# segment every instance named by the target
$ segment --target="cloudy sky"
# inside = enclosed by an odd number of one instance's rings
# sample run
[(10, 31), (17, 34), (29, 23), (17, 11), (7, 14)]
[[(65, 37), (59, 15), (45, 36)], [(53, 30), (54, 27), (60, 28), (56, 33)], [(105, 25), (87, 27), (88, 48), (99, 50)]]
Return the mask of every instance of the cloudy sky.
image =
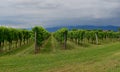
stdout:
[(0, 0), (0, 25), (15, 27), (20, 28), (27, 28), (32, 27), (38, 25), (36, 26), (51, 27), (56, 26), (79, 25), (111, 25), (120, 26), (120, 0)]

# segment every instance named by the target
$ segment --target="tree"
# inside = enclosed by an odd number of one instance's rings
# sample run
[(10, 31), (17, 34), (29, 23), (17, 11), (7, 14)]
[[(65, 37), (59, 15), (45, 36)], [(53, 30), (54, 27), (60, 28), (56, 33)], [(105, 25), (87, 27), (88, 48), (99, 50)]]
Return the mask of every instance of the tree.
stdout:
[(48, 31), (47, 32), (44, 28), (40, 27), (35, 27), (31, 30), (33, 30), (35, 41), (35, 55), (37, 52), (38, 54), (40, 50), (40, 46), (44, 43), (42, 42), (47, 39), (49, 36), (50, 35)]
[(23, 35), (22, 30), (19, 30), (18, 32), (18, 36), (20, 44), (20, 47), (22, 45)]
[(1, 53), (3, 49), (2, 44), (3, 42), (4, 44), (4, 30), (5, 28), (4, 27), (0, 27), (0, 51)]
[(64, 49), (66, 49), (67, 41), (68, 29), (66, 28), (62, 28), (60, 29), (54, 33), (54, 36), (60, 43), (64, 45)]

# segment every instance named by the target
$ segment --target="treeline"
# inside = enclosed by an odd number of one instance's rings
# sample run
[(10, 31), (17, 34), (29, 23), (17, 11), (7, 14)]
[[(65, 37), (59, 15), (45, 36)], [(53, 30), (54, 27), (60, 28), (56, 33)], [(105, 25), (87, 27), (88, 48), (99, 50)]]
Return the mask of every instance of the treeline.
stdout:
[(120, 32), (109, 31), (99, 30), (81, 30), (77, 29), (69, 30), (65, 28), (61, 28), (63, 29), (60, 29), (54, 33), (54, 36), (59, 42), (64, 44), (64, 47), (66, 47), (67, 38), (68, 39), (72, 41), (77, 43), (75, 44), (80, 44), (84, 42), (85, 43), (86, 42), (94, 44), (100, 44), (100, 42), (107, 40), (111, 41), (116, 40), (120, 40)]
[(5, 27), (1, 26), (0, 29), (0, 52), (7, 51), (9, 51), (13, 49), (13, 48), (17, 48), (23, 45), (28, 43), (30, 38), (31, 38), (31, 36), (32, 32), (28, 30), (22, 29), (18, 29)]

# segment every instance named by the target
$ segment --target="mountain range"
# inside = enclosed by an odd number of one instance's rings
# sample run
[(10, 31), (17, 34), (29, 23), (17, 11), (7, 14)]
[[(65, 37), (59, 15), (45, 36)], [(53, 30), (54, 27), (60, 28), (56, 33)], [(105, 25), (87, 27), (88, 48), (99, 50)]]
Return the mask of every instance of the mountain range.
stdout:
[(59, 29), (62, 28), (68, 28), (69, 30), (74, 29), (84, 29), (91, 30), (96, 29), (109, 30), (118, 31), (118, 30), (120, 27), (120, 26), (114, 26), (110, 25), (106, 26), (101, 26), (87, 25), (78, 25), (76, 26), (60, 26), (45, 28), (50, 32), (54, 32)]

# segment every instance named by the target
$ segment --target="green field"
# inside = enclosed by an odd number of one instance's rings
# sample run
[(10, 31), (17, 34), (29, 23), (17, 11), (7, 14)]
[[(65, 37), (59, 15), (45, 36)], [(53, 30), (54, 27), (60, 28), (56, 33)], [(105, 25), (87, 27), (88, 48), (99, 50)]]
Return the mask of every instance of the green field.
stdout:
[(81, 45), (77, 45), (73, 42), (69, 41), (67, 43), (67, 50), (63, 50), (62, 47), (52, 35), (48, 40), (46, 40), (42, 47), (42, 48), (40, 52), (42, 53), (34, 55), (34, 43), (32, 43), (29, 45), (25, 45), (20, 48), (17, 49), (9, 53), (1, 54), (0, 61), (0, 72), (120, 72), (120, 42), (110, 42), (104, 43), (100, 45), (89, 44)]

